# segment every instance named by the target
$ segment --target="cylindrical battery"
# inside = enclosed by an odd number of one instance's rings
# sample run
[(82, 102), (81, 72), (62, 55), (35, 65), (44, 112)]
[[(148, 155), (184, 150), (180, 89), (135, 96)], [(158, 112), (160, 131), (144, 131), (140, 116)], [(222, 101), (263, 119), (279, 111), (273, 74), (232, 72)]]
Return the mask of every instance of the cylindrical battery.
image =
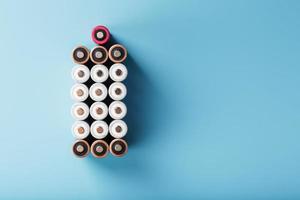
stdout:
[(96, 120), (102, 120), (106, 118), (108, 114), (108, 109), (106, 104), (102, 102), (96, 102), (92, 104), (90, 108), (90, 115)]
[(122, 120), (115, 120), (110, 123), (109, 128), (110, 135), (114, 137), (115, 138), (121, 138), (125, 136), (128, 130), (127, 124)]
[(84, 157), (88, 155), (90, 151), (90, 149), (89, 145), (86, 141), (82, 140), (77, 140), (73, 145), (72, 150), (75, 155), (79, 157)]
[(73, 86), (71, 89), (71, 96), (73, 100), (78, 101), (84, 101), (88, 98), (89, 92), (89, 91), (86, 85), (82, 84), (78, 84), (78, 83), (74, 85)]
[(71, 115), (72, 115), (74, 119), (79, 120), (83, 120), (87, 118), (89, 114), (89, 108), (85, 103), (80, 102), (73, 104), (73, 105), (71, 109)]
[(114, 44), (116, 45), (111, 46), (108, 53), (109, 54), (109, 58), (112, 62), (119, 63), (124, 61), (127, 57), (127, 51), (125, 47), (119, 44)]
[(88, 68), (84, 65), (78, 65), (74, 67), (73, 67), (72, 71), (72, 75), (71, 73), (73, 80), (74, 80), (79, 83), (83, 83), (87, 81), (88, 80), (90, 76), (90, 72)]
[(109, 30), (105, 26), (99, 25), (100, 26), (96, 26), (92, 31), (92, 40), (97, 44), (102, 45), (108, 42), (110, 38), (110, 34)]
[(109, 109), (109, 115), (114, 119), (121, 119), (125, 116), (127, 112), (127, 108), (125, 104), (123, 102), (119, 101), (114, 101), (110, 104)]
[(126, 79), (126, 78), (128, 74), (128, 73), (127, 69), (125, 65), (121, 63), (116, 63), (114, 64), (110, 67), (109, 72), (110, 77), (113, 81), (120, 82)]
[(103, 140), (97, 140), (93, 142), (91, 146), (91, 152), (94, 157), (98, 158), (102, 158), (106, 156), (107, 156), (107, 155), (109, 151), (109, 147), (107, 143)]
[(108, 53), (105, 47), (101, 46), (97, 46), (92, 49), (90, 53), (90, 57), (93, 63), (97, 64), (101, 64), (105, 63), (108, 58)]
[(127, 92), (126, 86), (123, 83), (119, 82), (114, 82), (114, 83), (110, 85), (109, 90), (109, 95), (113, 100), (117, 100), (117, 101), (121, 100), (126, 96)]
[(126, 154), (128, 150), (128, 146), (125, 140), (121, 139), (114, 139), (110, 144), (110, 150), (111, 154), (115, 156), (120, 157)]
[(79, 64), (83, 64), (87, 62), (89, 59), (89, 50), (84, 46), (79, 46), (75, 48), (72, 53), (72, 57), (74, 62)]
[(78, 139), (82, 139), (86, 138), (89, 134), (89, 130), (90, 130), (88, 123), (87, 123), (83, 121), (77, 121), (73, 124), (72, 129), (72, 131), (75, 138)]
[(93, 66), (91, 70), (91, 77), (94, 82), (99, 82), (101, 83), (107, 80), (109, 75), (107, 67), (104, 65), (99, 64), (94, 66)]
[(91, 98), (95, 101), (102, 101), (106, 98), (107, 94), (107, 89), (105, 85), (101, 83), (97, 83), (93, 84), (90, 88), (89, 93)]
[(104, 121), (94, 121), (91, 126), (91, 133), (93, 137), (97, 139), (101, 139), (105, 138), (108, 134), (108, 126), (106, 122)]

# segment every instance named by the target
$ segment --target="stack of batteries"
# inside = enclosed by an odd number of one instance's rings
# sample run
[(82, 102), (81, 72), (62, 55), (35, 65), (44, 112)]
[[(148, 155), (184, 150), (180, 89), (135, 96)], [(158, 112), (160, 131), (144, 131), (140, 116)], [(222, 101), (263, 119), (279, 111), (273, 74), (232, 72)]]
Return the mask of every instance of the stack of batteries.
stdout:
[(84, 157), (90, 153), (97, 158), (104, 158), (109, 152), (115, 156), (120, 157), (127, 153), (128, 146), (124, 138), (128, 130), (127, 125), (123, 120), (127, 112), (127, 107), (122, 101), (125, 97), (127, 93), (126, 86), (121, 82), (126, 79), (128, 72), (126, 67), (123, 63), (127, 56), (127, 51), (121, 44), (112, 44), (110, 33), (108, 29), (104, 26), (96, 26), (92, 32), (92, 40), (98, 45), (91, 50), (84, 46), (79, 46), (74, 49), (72, 53), (73, 61), (77, 64), (72, 70), (72, 78), (76, 82), (71, 89), (71, 97), (75, 102), (71, 109), (71, 114), (76, 121), (72, 127), (73, 134), (76, 140), (72, 148), (73, 153), (79, 157)]

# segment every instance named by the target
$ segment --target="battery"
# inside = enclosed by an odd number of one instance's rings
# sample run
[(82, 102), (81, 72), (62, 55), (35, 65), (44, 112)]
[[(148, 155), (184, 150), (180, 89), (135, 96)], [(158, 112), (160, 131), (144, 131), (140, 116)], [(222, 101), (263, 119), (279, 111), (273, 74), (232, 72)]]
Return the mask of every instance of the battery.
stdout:
[(108, 128), (109, 130), (107, 123), (104, 121), (94, 121), (91, 126), (91, 133), (93, 137), (97, 139), (101, 139), (105, 138), (108, 134)]
[(78, 139), (85, 139), (89, 134), (90, 129), (88, 123), (87, 123), (84, 121), (77, 121), (73, 124), (72, 129), (72, 131), (75, 138)]
[(102, 102), (96, 102), (92, 104), (90, 108), (90, 115), (96, 120), (102, 120), (106, 118), (108, 114), (108, 109), (106, 104)]
[(89, 94), (89, 91), (86, 85), (82, 84), (78, 84), (78, 83), (74, 85), (73, 86), (71, 89), (71, 96), (73, 100), (78, 101), (84, 101), (88, 98)]
[(128, 73), (127, 69), (125, 65), (121, 63), (116, 63), (112, 65), (109, 70), (109, 75), (112, 80), (117, 82), (121, 82), (121, 81), (125, 80), (128, 74)]
[(74, 67), (73, 67), (71, 75), (72, 75), (72, 79), (79, 83), (84, 83), (88, 80), (90, 76), (90, 72), (87, 66), (83, 65), (78, 65)]
[(89, 108), (86, 104), (81, 102), (78, 102), (74, 104), (73, 105), (71, 109), (71, 115), (72, 115), (74, 119), (79, 120), (84, 120), (88, 117), (89, 113)]
[(91, 70), (91, 77), (94, 82), (99, 82), (101, 83), (107, 80), (109, 76), (108, 68), (104, 65), (100, 64), (96, 65), (94, 65)]
[(116, 45), (111, 46), (108, 53), (109, 57), (109, 58), (112, 62), (119, 63), (124, 61), (127, 57), (127, 51), (125, 47), (119, 44), (114, 44)]
[(109, 29), (104, 26), (100, 25), (95, 27), (94, 27), (92, 31), (92, 36), (91, 36), (93, 41), (97, 44), (102, 45), (108, 42), (110, 38), (110, 34)]
[(107, 155), (109, 151), (109, 147), (107, 143), (103, 140), (97, 140), (93, 142), (91, 146), (91, 152), (94, 157), (98, 158), (102, 158), (106, 156), (107, 156)]
[(90, 57), (93, 63), (94, 62), (96, 64), (101, 64), (105, 63), (108, 58), (108, 53), (105, 47), (101, 46), (96, 46), (98, 47), (95, 47), (91, 50)]
[(109, 109), (109, 115), (114, 119), (121, 119), (125, 116), (127, 112), (127, 108), (125, 104), (123, 102), (119, 101), (114, 101), (110, 104)]
[(89, 59), (89, 50), (84, 46), (79, 46), (75, 48), (72, 53), (72, 57), (74, 62), (80, 64), (85, 64)]
[(114, 83), (110, 85), (109, 90), (109, 96), (114, 100), (119, 100), (117, 101), (124, 99), (127, 93), (127, 91), (126, 87), (123, 83), (119, 82), (114, 82)]
[(110, 151), (112, 155), (119, 157), (121, 157), (126, 154), (128, 150), (128, 146), (125, 140), (121, 139), (114, 139), (110, 144)]
[(107, 89), (105, 85), (101, 83), (94, 83), (90, 88), (89, 92), (91, 99), (93, 99), (95, 101), (103, 101), (107, 96)]
[(127, 124), (122, 120), (115, 120), (110, 123), (109, 128), (110, 135), (114, 137), (115, 138), (121, 138), (125, 136), (128, 130)]
[(72, 150), (75, 155), (79, 157), (84, 157), (88, 155), (90, 151), (90, 149), (89, 145), (86, 141), (82, 140), (77, 140), (73, 145)]

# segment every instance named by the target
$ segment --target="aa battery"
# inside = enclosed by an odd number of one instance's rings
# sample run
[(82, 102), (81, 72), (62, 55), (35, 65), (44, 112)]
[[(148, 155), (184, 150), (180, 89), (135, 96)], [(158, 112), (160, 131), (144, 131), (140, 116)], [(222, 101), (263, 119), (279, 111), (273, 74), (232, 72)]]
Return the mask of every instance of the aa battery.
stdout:
[(128, 73), (127, 69), (125, 65), (121, 63), (116, 63), (112, 65), (109, 70), (109, 75), (112, 80), (117, 82), (121, 82), (121, 81), (125, 80), (128, 74)]
[(123, 102), (119, 101), (114, 101), (110, 104), (109, 109), (109, 115), (114, 119), (121, 119), (125, 116), (127, 112), (127, 108), (125, 104)]
[(79, 157), (84, 157), (88, 155), (90, 151), (90, 149), (89, 145), (86, 141), (82, 140), (77, 140), (73, 145), (72, 150), (75, 155)]
[(97, 139), (101, 139), (105, 138), (108, 134), (108, 130), (109, 130), (107, 123), (104, 121), (94, 121), (91, 126), (91, 133), (93, 137)]
[(112, 62), (119, 63), (124, 61), (127, 57), (127, 51), (125, 47), (119, 44), (114, 44), (116, 45), (111, 46), (108, 53), (109, 57), (109, 58)]
[(82, 84), (75, 84), (71, 89), (71, 96), (73, 100), (78, 101), (84, 101), (88, 98), (89, 94), (89, 91), (86, 85)]
[(88, 80), (90, 76), (90, 72), (88, 68), (84, 65), (78, 65), (74, 67), (73, 67), (71, 75), (72, 75), (73, 80), (74, 80), (79, 83), (84, 83)]
[(115, 120), (110, 123), (109, 128), (110, 135), (114, 137), (115, 138), (121, 138), (125, 136), (128, 130), (127, 124), (124, 121), (120, 120)]
[(109, 76), (109, 73), (107, 67), (105, 65), (97, 64), (99, 65), (94, 65), (91, 70), (91, 77), (94, 82), (99, 82), (101, 83), (107, 80)]
[(111, 154), (115, 156), (120, 157), (126, 154), (128, 150), (128, 146), (125, 140), (121, 139), (114, 139), (110, 144), (110, 150)]
[(109, 30), (104, 26), (100, 25), (98, 26), (96, 26), (92, 31), (92, 40), (97, 44), (102, 45), (108, 42), (110, 38), (110, 34)]
[(108, 153), (109, 151), (109, 147), (107, 143), (103, 140), (97, 140), (93, 142), (91, 146), (91, 152), (93, 156), (97, 158), (101, 158), (105, 157)]
[(84, 46), (79, 46), (75, 48), (72, 53), (72, 57), (74, 62), (80, 64), (85, 64), (89, 59), (89, 50)]
[(89, 108), (85, 103), (80, 102), (73, 104), (73, 105), (71, 109), (71, 115), (72, 115), (74, 119), (79, 120), (84, 120), (88, 117), (89, 113)]
[(108, 53), (105, 47), (101, 46), (98, 46), (96, 47), (91, 50), (90, 57), (92, 61), (96, 64), (101, 64), (105, 63), (108, 58)]
[(97, 83), (93, 84), (90, 88), (89, 92), (91, 99), (93, 99), (95, 101), (102, 101), (106, 98), (107, 94), (107, 89), (105, 85), (101, 83)]
[(108, 109), (106, 104), (102, 102), (96, 102), (92, 104), (90, 108), (90, 115), (96, 120), (103, 120), (108, 114)]
[(119, 82), (114, 82), (114, 83), (110, 85), (109, 90), (109, 95), (113, 100), (117, 100), (117, 101), (121, 100), (126, 97), (127, 91), (126, 87), (123, 83)]
[(72, 128), (72, 132), (75, 138), (78, 139), (84, 139), (88, 136), (90, 131), (90, 127), (89, 127), (88, 123), (87, 123), (83, 121), (77, 121), (73, 124)]

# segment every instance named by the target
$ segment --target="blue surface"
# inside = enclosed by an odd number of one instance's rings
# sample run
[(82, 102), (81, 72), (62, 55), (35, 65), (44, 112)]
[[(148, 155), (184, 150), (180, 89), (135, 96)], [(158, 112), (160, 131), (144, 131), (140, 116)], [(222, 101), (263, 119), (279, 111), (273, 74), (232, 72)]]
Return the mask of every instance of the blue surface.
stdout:
[[(0, 143), (1, 156), (0, 175), (0, 199), (151, 199), (155, 198), (171, 199), (300, 199), (300, 193), (300, 122), (300, 38), (300, 1), (186, 1), (162, 0), (142, 1), (137, 0), (109, 1), (54, 1), (0, 1), (0, 42), (1, 70), (0, 89), (2, 93), (0, 103), (1, 138)], [(70, 58), (70, 51), (78, 44), (94, 47), (90, 37), (91, 29), (98, 24), (107, 25), (116, 39), (127, 47), (130, 54), (127, 103), (129, 108), (128, 116), (130, 149), (128, 155), (121, 159), (110, 157), (103, 160), (74, 158), (70, 149), (73, 139), (70, 128), (74, 120), (70, 116), (71, 99), (69, 91), (73, 83), (69, 75), (73, 64)]]

